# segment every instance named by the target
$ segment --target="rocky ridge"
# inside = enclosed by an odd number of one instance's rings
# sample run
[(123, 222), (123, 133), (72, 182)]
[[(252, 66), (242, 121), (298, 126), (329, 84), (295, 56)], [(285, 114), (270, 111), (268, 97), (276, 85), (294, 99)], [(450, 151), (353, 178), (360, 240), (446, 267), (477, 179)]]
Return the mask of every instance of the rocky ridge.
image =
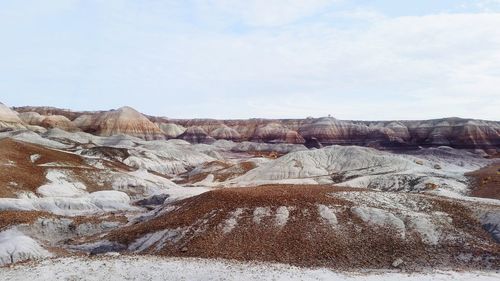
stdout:
[[(78, 112), (46, 107), (19, 107), (14, 109), (20, 112), (22, 117), (26, 112), (36, 112), (42, 115), (62, 115), (72, 121), (74, 125), (83, 131), (98, 135), (127, 134), (145, 139), (179, 138), (195, 143), (210, 143), (218, 139), (240, 142), (247, 141), (270, 143), (282, 143), (305, 144), (309, 147), (319, 147), (332, 144), (370, 146), (379, 148), (400, 149), (410, 149), (422, 146), (426, 147), (447, 146), (458, 148), (476, 149), (477, 148), (491, 150), (494, 154), (500, 147), (500, 121), (494, 121), (454, 118), (448, 118), (429, 120), (401, 121), (360, 121), (340, 120), (330, 117), (298, 119), (258, 119), (236, 120), (194, 119), (170, 119), (162, 117), (144, 116), (131, 108), (125, 107), (117, 110), (94, 112)], [(52, 125), (42, 123), (41, 126), (49, 127)]]

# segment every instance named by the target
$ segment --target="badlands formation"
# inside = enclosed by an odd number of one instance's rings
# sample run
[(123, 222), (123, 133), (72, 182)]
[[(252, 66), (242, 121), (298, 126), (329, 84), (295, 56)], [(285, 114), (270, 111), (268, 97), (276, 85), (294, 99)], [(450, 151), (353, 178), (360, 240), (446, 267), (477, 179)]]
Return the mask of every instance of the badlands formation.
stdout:
[(272, 120), (266, 119), (232, 120), (197, 119), (181, 120), (150, 116), (146, 117), (129, 107), (103, 112), (75, 112), (68, 110), (46, 107), (19, 107), (14, 109), (23, 116), (27, 113), (32, 114), (37, 113), (42, 116), (61, 115), (72, 121), (82, 131), (102, 136), (109, 136), (115, 134), (125, 134), (148, 140), (152, 139), (179, 138), (195, 143), (210, 143), (216, 140), (229, 140), (239, 142), (247, 141), (263, 143), (278, 143), (303, 144), (309, 147), (317, 147), (336, 144), (367, 146), (379, 148), (404, 149), (423, 147), (448, 146), (456, 148), (474, 149), (476, 148), (494, 150), (500, 146), (500, 122), (457, 118), (447, 118), (431, 120), (409, 121), (358, 121), (338, 120), (331, 117), (317, 118)]
[[(10, 108), (0, 103), (0, 266), (15, 264), (19, 261), (53, 259), (31, 264), (40, 274), (46, 266), (85, 264), (91, 267), (97, 259), (111, 264), (138, 263), (168, 256), (165, 268), (197, 267), (204, 262), (207, 273), (211, 265), (223, 271), (227, 262), (265, 262), (253, 266), (281, 272), (278, 265), (269, 269), (269, 263), (296, 265), (283, 271), (284, 276), (303, 267), (322, 267), (324, 279), (333, 274), (330, 270), (373, 270), (424, 271), (432, 269), (478, 272), (476, 276), (498, 278), (500, 257), (500, 122), (453, 118), (419, 121), (342, 121), (330, 117), (280, 120), (254, 119), (246, 120), (172, 119), (144, 115), (129, 107), (99, 112), (81, 112), (45, 107)], [(0, 269), (0, 279), (20, 280), (27, 269), (24, 264), (6, 270)]]

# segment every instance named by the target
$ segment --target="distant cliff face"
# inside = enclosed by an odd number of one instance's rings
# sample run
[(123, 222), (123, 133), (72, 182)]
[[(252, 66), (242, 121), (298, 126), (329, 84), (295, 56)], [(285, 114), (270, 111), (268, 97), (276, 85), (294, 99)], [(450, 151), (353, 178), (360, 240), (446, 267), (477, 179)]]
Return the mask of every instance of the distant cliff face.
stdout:
[[(386, 121), (380, 122), (358, 121), (343, 121), (328, 117), (320, 118), (278, 120), (252, 119), (248, 120), (210, 120), (206, 119), (186, 120), (169, 120), (165, 122), (181, 125), (188, 128), (195, 126), (204, 130), (201, 134), (206, 134), (216, 139), (229, 139), (237, 141), (245, 141), (314, 144), (311, 146), (334, 144), (372, 146), (390, 148), (407, 148), (419, 146), (450, 146), (460, 148), (500, 148), (500, 122), (454, 118), (417, 121)], [(230, 133), (228, 129), (233, 129), (236, 133)]]
[[(277, 120), (263, 119), (233, 120), (198, 119), (169, 119), (161, 117), (145, 116), (131, 108), (126, 107), (116, 110), (96, 112), (78, 112), (48, 107), (21, 107), (14, 109), (20, 112), (36, 112), (42, 115), (59, 115), (67, 117), (78, 128), (84, 131), (100, 135), (127, 134), (146, 139), (178, 138), (193, 142), (210, 143), (215, 140), (222, 139), (236, 141), (248, 141), (272, 143), (291, 143), (304, 144), (314, 147), (336, 144), (370, 146), (385, 148), (408, 148), (420, 146), (450, 146), (458, 148), (471, 148), (500, 149), (500, 122), (468, 119), (453, 118), (413, 121), (353, 121), (339, 120), (330, 117), (299, 119), (281, 119)], [(48, 127), (42, 122), (41, 126)], [(65, 123), (65, 127), (71, 127)]]

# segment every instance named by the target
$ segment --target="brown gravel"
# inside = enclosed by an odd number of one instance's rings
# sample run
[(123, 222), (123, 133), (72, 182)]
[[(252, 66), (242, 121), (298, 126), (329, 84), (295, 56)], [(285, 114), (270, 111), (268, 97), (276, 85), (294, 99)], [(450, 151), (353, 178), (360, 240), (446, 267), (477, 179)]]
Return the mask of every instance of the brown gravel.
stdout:
[(471, 196), (487, 198), (500, 199), (500, 163), (496, 163), (480, 169), (466, 174), (470, 179), (471, 183)]
[(223, 182), (230, 179), (237, 177), (244, 174), (253, 169), (256, 168), (256, 164), (249, 161), (245, 161), (232, 165), (228, 163), (221, 161), (213, 161), (204, 164), (204, 169), (213, 168), (218, 168), (211, 172), (204, 172), (188, 176), (189, 172), (182, 175), (184, 178), (175, 182), (178, 184), (182, 184), (195, 183), (203, 180), (210, 174), (214, 174), (214, 180), (219, 182)]
[[(0, 197), (15, 197), (16, 192), (23, 191), (30, 191), (35, 192), (37, 188), (46, 182), (45, 173), (45, 168), (37, 165), (53, 162), (62, 162), (69, 165), (80, 166), (84, 166), (85, 164), (82, 158), (76, 155), (59, 151), (49, 149), (39, 146), (7, 138), (0, 141), (0, 164), (12, 161), (16, 165), (2, 165), (0, 169)], [(33, 164), (29, 157), (34, 154), (38, 154), (42, 157)], [(11, 184), (16, 183), (16, 185)]]
[(81, 224), (89, 223), (96, 224), (106, 221), (107, 222), (114, 222), (127, 223), (128, 219), (124, 214), (120, 213), (111, 213), (102, 215), (86, 216), (75, 216), (70, 218), (73, 220), (73, 224), (77, 226)]
[[(46, 173), (48, 169), (55, 169), (64, 170), (69, 177), (85, 184), (87, 191), (91, 192), (111, 189), (110, 176), (108, 172), (96, 169), (88, 165), (83, 158), (78, 155), (48, 148), (8, 138), (0, 140), (0, 198), (15, 197), (17, 193), (23, 191), (36, 192), (36, 189), (47, 182)], [(129, 167), (117, 161), (113, 161), (103, 160), (103, 164), (111, 170), (118, 171), (130, 171)], [(70, 167), (44, 167), (39, 165), (53, 162), (62, 163)], [(31, 163), (30, 155), (37, 154), (41, 156), (35, 163)], [(13, 165), (3, 165), (8, 163), (13, 163)]]
[(12, 226), (20, 224), (30, 224), (34, 222), (40, 218), (51, 218), (56, 216), (51, 214), (47, 212), (35, 211), (0, 211), (0, 230)]
[[(430, 267), (438, 266), (445, 267), (497, 267), (500, 259), (500, 249), (472, 216), (470, 210), (460, 204), (436, 197), (431, 199), (424, 197), (432, 202), (433, 211), (440, 211), (449, 213), (453, 220), (454, 229), (450, 230), (448, 234), (465, 233), (459, 239), (432, 246), (423, 243), (416, 232), (408, 232), (405, 240), (401, 239), (393, 229), (366, 225), (349, 210), (353, 203), (335, 197), (335, 191), (361, 191), (357, 189), (326, 186), (293, 186), (273, 185), (251, 188), (230, 188), (216, 190), (177, 202), (173, 205), (176, 209), (147, 221), (122, 228), (109, 234), (107, 239), (128, 245), (144, 235), (167, 229), (187, 229), (185, 235), (178, 241), (165, 243), (157, 253), (154, 247), (144, 253), (172, 256), (182, 256), (280, 262), (303, 266), (325, 266), (342, 269), (365, 268), (388, 268), (395, 259), (402, 258), (407, 268)], [(337, 218), (340, 224), (335, 227), (324, 222), (317, 212), (317, 203), (338, 207)], [(274, 215), (280, 206), (294, 206), (287, 224), (281, 228), (274, 223)], [(230, 233), (224, 234), (221, 228), (236, 208), (244, 208), (237, 225)], [(263, 219), (261, 224), (256, 224), (253, 220), (253, 211), (255, 207), (270, 207), (273, 215)], [(456, 258), (463, 253), (470, 254), (476, 261), (460, 261)], [(410, 196), (418, 197), (423, 195), (411, 194)], [(492, 256), (493, 260), (484, 261)]]

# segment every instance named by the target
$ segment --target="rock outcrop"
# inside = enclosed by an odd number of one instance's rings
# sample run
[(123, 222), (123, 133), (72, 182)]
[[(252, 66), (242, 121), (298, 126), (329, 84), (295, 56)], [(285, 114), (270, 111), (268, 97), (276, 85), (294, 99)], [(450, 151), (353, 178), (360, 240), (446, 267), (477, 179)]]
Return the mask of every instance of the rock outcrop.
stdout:
[(278, 143), (304, 143), (302, 136), (295, 131), (289, 129), (282, 124), (278, 123), (270, 123), (265, 125), (264, 125), (257, 128), (253, 136), (253, 140), (256, 141)]
[(332, 144), (360, 144), (366, 140), (370, 131), (368, 127), (349, 123), (348, 122), (340, 121), (330, 117), (315, 119), (299, 127), (299, 133), (304, 139), (309, 140), (315, 137), (320, 143), (329, 145)]
[(221, 126), (213, 130), (209, 135), (215, 139), (221, 139), (237, 141), (241, 139), (241, 136), (236, 130), (225, 125), (221, 125)]
[(91, 115), (82, 115), (74, 120), (75, 125), (86, 132), (95, 134), (101, 136), (107, 136), (123, 134), (141, 138), (146, 140), (163, 139), (165, 138), (163, 131), (157, 126), (139, 112), (130, 107), (123, 107), (118, 109)]
[(180, 125), (172, 123), (156, 123), (156, 124), (163, 132), (168, 139), (176, 138), (182, 134), (186, 131), (186, 128)]
[(207, 132), (202, 128), (197, 126), (192, 126), (188, 128), (187, 129), (184, 133), (179, 136), (179, 138), (187, 141), (191, 143), (202, 143), (209, 144), (214, 142), (215, 140), (213, 137), (209, 136)]
[(20, 112), (18, 116), (23, 122), (30, 125), (34, 125), (39, 126), (43, 120), (45, 118), (37, 112)]
[(61, 115), (55, 115), (43, 116), (36, 112), (24, 112), (19, 114), (20, 119), (25, 123), (30, 125), (43, 127), (49, 129), (54, 128), (58, 128), (69, 132), (73, 132), (80, 131), (78, 127), (70, 120), (66, 117)]
[(2, 103), (0, 103), (0, 131), (5, 130), (17, 129), (21, 129), (25, 128), (25, 127), (22, 121), (19, 117), (17, 113)]

